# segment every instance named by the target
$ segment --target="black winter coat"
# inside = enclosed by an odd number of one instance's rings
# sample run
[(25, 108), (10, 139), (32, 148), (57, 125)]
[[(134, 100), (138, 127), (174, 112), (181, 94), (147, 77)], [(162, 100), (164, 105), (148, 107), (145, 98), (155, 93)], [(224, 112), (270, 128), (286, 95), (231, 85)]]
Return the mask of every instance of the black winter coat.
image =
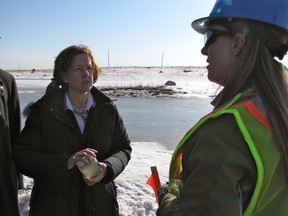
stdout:
[[(107, 216), (118, 215), (118, 208), (115, 185), (113, 181), (124, 169), (130, 160), (131, 151), (130, 141), (121, 117), (112, 101), (93, 86), (91, 92), (96, 102), (96, 106), (90, 108), (83, 135), (81, 132), (73, 113), (69, 110), (64, 110), (64, 99), (65, 91), (61, 90), (54, 90), (44, 96), (31, 107), (32, 112), (27, 119), (23, 130), (16, 144), (13, 156), (16, 166), (24, 174), (34, 179), (34, 185), (31, 196), (30, 209), (30, 215), (35, 216), (51, 216), (55, 215), (68, 216)], [(108, 167), (108, 172), (101, 182), (92, 186), (86, 185), (80, 172), (76, 166), (71, 170), (67, 170), (67, 164), (68, 158), (76, 152), (87, 147), (96, 149), (98, 151), (97, 156), (98, 161), (106, 163)]]
[[(0, 92), (0, 216), (18, 216), (19, 214), (18, 208), (17, 191), (17, 175), (14, 164), (11, 159), (11, 155), (13, 146), (20, 132), (21, 124), (20, 119), (20, 110), (18, 93), (16, 84), (13, 76), (6, 71), (0, 70), (0, 85), (2, 90), (4, 90)], [(19, 183), (23, 186), (22, 178)]]

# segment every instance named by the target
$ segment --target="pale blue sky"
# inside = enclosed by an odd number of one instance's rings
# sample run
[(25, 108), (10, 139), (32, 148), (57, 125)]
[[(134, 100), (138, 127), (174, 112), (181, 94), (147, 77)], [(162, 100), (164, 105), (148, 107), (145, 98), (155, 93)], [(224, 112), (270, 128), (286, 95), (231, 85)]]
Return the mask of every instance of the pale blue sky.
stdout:
[(203, 36), (195, 32), (191, 27), (191, 21), (206, 16), (210, 13), (215, 1), (212, 0), (97, 0), (0, 0), (0, 7), (0, 53), (0, 69), (52, 69), (55, 57), (65, 48), (73, 44), (85, 44), (91, 48), (100, 67), (108, 67), (108, 49), (110, 60), (110, 66), (161, 66), (162, 53), (164, 50), (164, 66), (201, 66), (206, 65), (206, 58), (199, 53), (203, 43)]

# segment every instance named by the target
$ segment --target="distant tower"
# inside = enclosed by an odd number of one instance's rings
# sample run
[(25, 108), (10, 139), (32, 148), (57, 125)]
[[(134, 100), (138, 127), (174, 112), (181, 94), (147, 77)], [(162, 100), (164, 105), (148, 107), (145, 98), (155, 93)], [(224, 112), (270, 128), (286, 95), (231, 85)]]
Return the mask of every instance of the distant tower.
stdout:
[(109, 49), (108, 50), (108, 68), (110, 68), (110, 62)]

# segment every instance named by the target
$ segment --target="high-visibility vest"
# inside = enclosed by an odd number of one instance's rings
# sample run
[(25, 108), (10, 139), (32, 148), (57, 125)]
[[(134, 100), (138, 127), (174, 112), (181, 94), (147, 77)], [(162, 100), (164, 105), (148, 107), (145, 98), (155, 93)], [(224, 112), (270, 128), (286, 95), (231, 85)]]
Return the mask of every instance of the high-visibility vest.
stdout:
[(271, 127), (268, 120), (259, 97), (250, 92), (251, 93), (241, 93), (237, 95), (225, 106), (216, 110), (199, 120), (186, 134), (179, 143), (174, 152), (171, 159), (169, 175), (169, 192), (179, 197), (184, 183), (182, 179), (182, 165), (183, 147), (191, 135), (203, 124), (210, 119), (214, 119), (225, 114), (231, 114), (234, 116), (238, 126), (246, 142), (255, 161), (257, 169), (257, 180), (255, 188), (249, 204), (243, 215), (246, 216), (269, 216), (273, 215), (278, 216), (288, 216), (288, 184), (285, 175), (284, 163), (277, 147), (271, 131)]

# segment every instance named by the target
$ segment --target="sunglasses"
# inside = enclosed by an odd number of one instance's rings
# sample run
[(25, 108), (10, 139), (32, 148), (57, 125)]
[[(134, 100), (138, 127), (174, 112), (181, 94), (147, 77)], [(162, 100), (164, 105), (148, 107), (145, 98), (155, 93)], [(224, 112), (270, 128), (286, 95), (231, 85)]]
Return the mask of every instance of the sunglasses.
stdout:
[(204, 35), (204, 45), (205, 43), (204, 47), (207, 48), (213, 43), (215, 42), (218, 36), (222, 36), (222, 35), (226, 36), (230, 36), (231, 37), (235, 35), (234, 33), (226, 31), (218, 30), (208, 30)]

